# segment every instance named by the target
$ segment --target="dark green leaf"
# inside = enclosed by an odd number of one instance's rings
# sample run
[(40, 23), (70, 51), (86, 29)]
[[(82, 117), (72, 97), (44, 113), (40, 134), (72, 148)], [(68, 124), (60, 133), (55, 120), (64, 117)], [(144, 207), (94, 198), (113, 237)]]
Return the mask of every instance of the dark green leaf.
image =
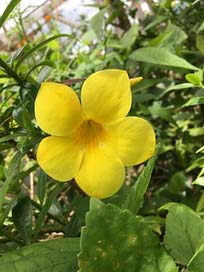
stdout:
[(37, 188), (37, 194), (41, 205), (43, 205), (46, 191), (47, 177), (47, 176), (41, 169), (38, 175)]
[(32, 228), (32, 220), (33, 212), (32, 203), (29, 197), (27, 196), (25, 196), (18, 201), (17, 205), (13, 208), (12, 213), (12, 218), (15, 225), (17, 229), (20, 234), (21, 238), (23, 238), (26, 243), (28, 244), (31, 242)]
[(66, 238), (64, 239), (60, 239), (47, 241), (29, 245), (17, 250), (6, 254), (2, 257), (0, 257), (0, 271), (5, 272), (5, 271), (12, 272), (77, 272), (77, 255), (79, 251), (79, 238)]
[(168, 214), (166, 220), (166, 230), (164, 239), (164, 243), (166, 248), (178, 263), (182, 264), (187, 265), (191, 258), (192, 258), (196, 251), (201, 245), (204, 241), (204, 221), (192, 210), (188, 207), (184, 205), (175, 203), (170, 203), (163, 206), (160, 210), (168, 209)]
[(16, 139), (21, 136), (25, 136), (27, 134), (24, 132), (17, 132), (19, 133), (14, 133), (10, 135), (5, 136), (0, 138), (0, 143), (1, 143), (14, 139)]

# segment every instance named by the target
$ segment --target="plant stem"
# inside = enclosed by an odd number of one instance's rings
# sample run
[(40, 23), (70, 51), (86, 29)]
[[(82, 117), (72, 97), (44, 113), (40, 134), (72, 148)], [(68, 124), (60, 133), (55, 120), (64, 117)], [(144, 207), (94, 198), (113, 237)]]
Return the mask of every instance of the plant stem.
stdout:
[(26, 244), (21, 240), (15, 237), (15, 235), (14, 237), (12, 233), (5, 229), (1, 228), (0, 229), (0, 233), (1, 233), (10, 240), (15, 242), (23, 246)]
[(18, 76), (18, 74), (13, 71), (8, 64), (4, 61), (2, 60), (4, 59), (0, 58), (0, 66), (2, 66), (7, 74), (17, 81), (19, 84), (23, 84), (24, 83), (22, 79)]

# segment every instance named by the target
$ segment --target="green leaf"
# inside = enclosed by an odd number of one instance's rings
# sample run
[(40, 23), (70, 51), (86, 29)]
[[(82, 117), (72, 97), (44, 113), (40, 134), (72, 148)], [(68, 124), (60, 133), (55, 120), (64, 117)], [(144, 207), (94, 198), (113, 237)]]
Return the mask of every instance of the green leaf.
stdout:
[(132, 60), (137, 61), (154, 64), (157, 65), (161, 65), (186, 69), (193, 70), (198, 70), (198, 68), (192, 65), (184, 59), (174, 54), (173, 54), (168, 50), (164, 48), (150, 47), (144, 47), (146, 48), (141, 48), (136, 50), (129, 56)]
[(102, 38), (104, 30), (104, 18), (106, 10), (106, 8), (103, 9), (91, 18), (90, 23), (91, 27), (94, 31), (96, 35), (100, 38)]
[(24, 106), (20, 107), (20, 106), (16, 107), (15, 107), (12, 114), (14, 119), (18, 124), (24, 128), (29, 132), (32, 134), (33, 133), (35, 133), (35, 129), (32, 123), (32, 119), (31, 112)]
[(155, 47), (164, 47), (173, 50), (175, 50), (175, 47), (182, 44), (187, 38), (187, 36), (185, 32), (182, 29), (175, 25), (171, 23), (169, 23), (165, 31), (160, 34), (155, 38), (150, 40), (150, 41), (148, 44), (148, 46)]
[(138, 26), (137, 24), (133, 24), (129, 30), (125, 33), (121, 39), (121, 43), (123, 48), (130, 48), (134, 43), (137, 38), (138, 34)]
[(11, 0), (9, 4), (8, 4), (1, 17), (0, 18), (0, 28), (1, 28), (7, 18), (16, 6), (19, 2), (20, 3), (21, 0)]
[(70, 37), (70, 35), (68, 34), (57, 34), (59, 35), (55, 35), (47, 39), (42, 42), (41, 42), (35, 46), (32, 47), (26, 52), (21, 56), (19, 58), (15, 66), (15, 71), (17, 71), (23, 61), (32, 55), (33, 53), (47, 45), (48, 43), (56, 39), (63, 37)]
[(187, 178), (184, 172), (182, 171), (180, 171), (173, 174), (173, 175), (168, 182), (168, 187), (169, 191), (175, 194), (177, 194), (185, 189), (186, 187)]
[(52, 67), (52, 68), (56, 66), (54, 62), (48, 60), (44, 61), (43, 61), (35, 65), (29, 70), (25, 76), (25, 81), (31, 73), (37, 68), (41, 66), (47, 66)]
[(79, 251), (79, 238), (66, 238), (64, 239), (60, 239), (52, 240), (44, 242), (36, 243), (6, 254), (0, 257), (0, 271), (17, 272), (77, 272), (77, 259), (76, 257)]
[(41, 169), (38, 175), (37, 188), (37, 192), (38, 198), (40, 202), (41, 205), (43, 205), (46, 192), (47, 176)]
[(191, 128), (188, 129), (189, 135), (194, 136), (199, 136), (204, 134), (204, 125), (203, 127), (199, 127)]
[(1, 218), (2, 208), (5, 198), (6, 194), (9, 189), (10, 185), (16, 183), (14, 182), (18, 181), (20, 169), (20, 164), (22, 156), (23, 156), (22, 153), (18, 152), (12, 157), (12, 158), (9, 164), (8, 168), (6, 172), (6, 179), (3, 184), (0, 193), (0, 221), (1, 223)]
[(197, 177), (195, 181), (194, 180), (193, 184), (201, 185), (199, 186), (204, 186), (204, 176), (200, 176), (198, 177)]
[(49, 75), (51, 72), (53, 68), (49, 66), (44, 66), (39, 73), (37, 78), (37, 82), (40, 83), (41, 83), (46, 80)]
[(111, 204), (105, 205), (99, 205), (95, 204), (96, 208), (92, 208), (90, 212), (87, 213), (86, 222), (86, 227), (82, 228), (81, 247), (81, 251), (79, 255), (79, 272), (97, 272), (112, 271), (122, 272), (126, 271), (131, 272), (176, 272), (177, 270), (176, 266), (171, 257), (167, 255), (167, 254), (160, 244), (159, 240), (155, 234), (143, 223), (130, 212), (127, 209), (122, 211), (117, 207)]
[(132, 92), (134, 93), (144, 90), (153, 86), (157, 84), (158, 83), (162, 82), (167, 78), (156, 78), (154, 79), (144, 79), (138, 83), (138, 84), (134, 86)]
[(166, 248), (170, 253), (173, 258), (179, 263), (182, 264), (187, 265), (188, 263), (195, 253), (197, 248), (199, 248), (204, 241), (204, 221), (191, 209), (185, 205), (173, 203), (170, 203), (164, 206), (159, 210), (168, 209), (168, 214), (166, 220), (166, 231), (164, 239), (164, 243)]
[(200, 96), (202, 97), (193, 97), (187, 102), (181, 107), (184, 107), (193, 106), (197, 105), (204, 104), (204, 96)]
[(203, 71), (201, 70), (199, 70), (193, 73), (186, 74), (185, 78), (187, 78), (185, 79), (194, 85), (197, 86), (202, 86), (203, 76)]
[(204, 54), (204, 36), (202, 35), (197, 35), (196, 38), (196, 46), (199, 51), (203, 54)]
[(144, 196), (145, 192), (146, 193), (151, 177), (152, 172), (154, 167), (157, 156), (157, 151), (154, 156), (150, 159), (145, 167), (137, 180), (128, 193), (128, 197), (125, 204), (124, 208), (126, 208), (133, 212), (135, 214), (138, 212), (143, 202)]
[(18, 201), (17, 205), (13, 208), (12, 213), (12, 218), (15, 225), (21, 236), (28, 245), (31, 241), (32, 229), (32, 220), (33, 212), (32, 203), (29, 197), (27, 196), (25, 196)]
[(182, 83), (180, 84), (172, 85), (167, 88), (163, 93), (160, 94), (158, 98), (161, 98), (162, 97), (171, 91), (176, 90), (181, 90), (191, 88), (195, 87), (194, 86), (194, 84), (190, 83)]
[(166, 121), (170, 122), (175, 123), (174, 118), (173, 120), (172, 115), (169, 109), (162, 106), (161, 101), (155, 101), (151, 107), (150, 106), (150, 111), (153, 116), (153, 118), (160, 118)]
[(196, 252), (190, 261), (188, 265), (188, 272), (204, 272), (204, 257), (203, 259), (204, 253), (204, 244), (201, 245), (201, 246)]
[(18, 133), (14, 133), (10, 135), (5, 136), (0, 138), (0, 143), (1, 143), (14, 139), (19, 138), (17, 137), (28, 135), (24, 132), (16, 132)]

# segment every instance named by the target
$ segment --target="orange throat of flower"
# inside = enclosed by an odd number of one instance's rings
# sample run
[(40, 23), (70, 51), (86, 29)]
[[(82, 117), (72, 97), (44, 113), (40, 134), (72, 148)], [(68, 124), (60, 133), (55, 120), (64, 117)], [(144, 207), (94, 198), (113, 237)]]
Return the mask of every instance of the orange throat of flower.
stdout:
[(77, 143), (81, 145), (83, 149), (93, 149), (99, 147), (103, 145), (107, 137), (107, 132), (103, 126), (99, 123), (93, 120), (84, 120), (80, 126), (77, 131), (76, 136)]

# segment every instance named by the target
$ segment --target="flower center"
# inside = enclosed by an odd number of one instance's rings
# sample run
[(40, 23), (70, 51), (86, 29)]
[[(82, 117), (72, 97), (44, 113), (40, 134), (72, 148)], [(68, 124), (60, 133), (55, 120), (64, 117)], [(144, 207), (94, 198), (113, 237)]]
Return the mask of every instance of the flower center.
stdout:
[(85, 148), (93, 148), (98, 146), (103, 143), (106, 137), (106, 131), (104, 127), (100, 124), (92, 120), (85, 120), (80, 126), (77, 131), (77, 135), (76, 136), (77, 142), (83, 146)]

